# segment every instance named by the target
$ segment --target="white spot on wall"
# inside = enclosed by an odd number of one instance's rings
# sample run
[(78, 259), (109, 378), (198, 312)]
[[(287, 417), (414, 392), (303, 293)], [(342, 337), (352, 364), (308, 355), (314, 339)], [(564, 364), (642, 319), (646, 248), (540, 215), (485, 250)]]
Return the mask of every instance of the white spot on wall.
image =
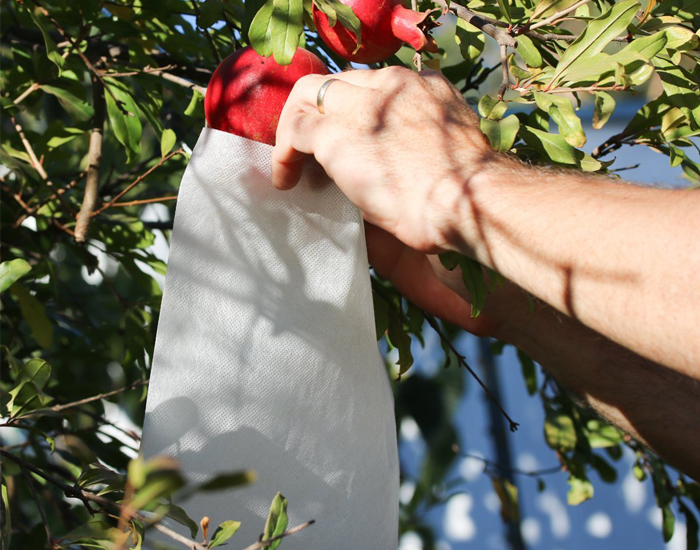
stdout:
[(625, 477), (621, 485), (624, 500), (627, 511), (632, 514), (636, 514), (640, 512), (644, 506), (647, 499), (645, 483), (638, 482), (631, 469)]
[[(484, 462), (475, 457), (465, 457), (462, 461), (459, 467), (460, 475), (467, 481), (472, 481), (479, 477), (484, 472)], [(479, 453), (472, 453), (469, 454), (479, 455)]]
[(407, 532), (400, 538), (398, 550), (423, 550), (423, 545), (420, 536), (415, 533), (411, 532)]
[(404, 417), (401, 422), (400, 429), (400, 435), (401, 439), (408, 441), (415, 441), (419, 438), (420, 434), (420, 430), (417, 424), (413, 418), (409, 417)]
[(539, 509), (549, 516), (550, 524), (550, 529), (554, 537), (559, 539), (563, 539), (569, 534), (571, 526), (566, 507), (560, 499), (555, 494), (546, 492), (539, 496), (537, 503)]
[(541, 527), (539, 521), (534, 518), (530, 517), (524, 519), (521, 523), (521, 533), (524, 540), (527, 544), (532, 546), (537, 545), (541, 537)]
[(589, 535), (596, 538), (606, 538), (611, 534), (613, 526), (610, 518), (605, 512), (597, 512), (589, 517), (586, 523), (586, 530)]
[(473, 506), (473, 499), (471, 495), (463, 494), (455, 496), (449, 500), (446, 508), (444, 520), (444, 529), (446, 534), (449, 539), (459, 541), (467, 541), (471, 540), (475, 537), (477, 529), (473, 520), (470, 516), (470, 512)]

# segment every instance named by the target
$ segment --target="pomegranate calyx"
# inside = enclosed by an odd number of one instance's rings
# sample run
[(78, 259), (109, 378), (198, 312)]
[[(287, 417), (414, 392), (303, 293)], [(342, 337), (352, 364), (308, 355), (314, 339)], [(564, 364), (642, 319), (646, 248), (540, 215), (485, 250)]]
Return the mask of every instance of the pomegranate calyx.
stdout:
[(394, 36), (413, 47), (417, 51), (427, 51), (435, 54), (438, 50), (437, 44), (429, 32), (433, 28), (441, 24), (428, 17), (435, 11), (435, 9), (424, 12), (419, 12), (406, 8), (401, 5), (396, 5), (392, 11), (391, 26)]

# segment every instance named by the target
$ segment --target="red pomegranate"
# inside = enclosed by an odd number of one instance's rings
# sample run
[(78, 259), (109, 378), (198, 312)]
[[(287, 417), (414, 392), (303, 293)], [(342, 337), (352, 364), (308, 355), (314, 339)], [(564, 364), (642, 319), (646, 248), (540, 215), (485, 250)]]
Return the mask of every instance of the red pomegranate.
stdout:
[(310, 74), (329, 74), (327, 67), (317, 56), (302, 48), (298, 48), (289, 65), (278, 65), (273, 58), (259, 56), (251, 46), (241, 49), (230, 55), (217, 67), (208, 85), (204, 103), (206, 119), (210, 127), (271, 145), (275, 144), (276, 129), (282, 109), (296, 81), (303, 76)]
[(433, 38), (426, 33), (438, 24), (427, 18), (432, 10), (427, 12), (418, 12), (404, 7), (402, 0), (339, 0), (344, 4), (350, 6), (361, 23), (361, 46), (357, 49), (357, 41), (353, 31), (346, 29), (339, 21), (331, 28), (327, 15), (313, 5), (313, 17), (318, 33), (332, 50), (346, 60), (358, 63), (373, 63), (385, 60), (399, 50), (404, 41), (418, 51), (423, 50), (437, 53), (437, 45)]

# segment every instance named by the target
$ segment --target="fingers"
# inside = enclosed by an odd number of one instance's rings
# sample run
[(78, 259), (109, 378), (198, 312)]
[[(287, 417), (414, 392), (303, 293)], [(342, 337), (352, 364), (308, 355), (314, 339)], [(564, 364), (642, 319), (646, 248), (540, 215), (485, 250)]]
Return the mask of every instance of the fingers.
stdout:
[(300, 178), (305, 157), (316, 152), (332, 118), (344, 116), (358, 110), (359, 103), (367, 101), (366, 95), (367, 90), (349, 83), (342, 78), (338, 78), (327, 87), (323, 100), (325, 115), (320, 113), (317, 106), (318, 90), (330, 78), (322, 75), (308, 75), (297, 81), (282, 111), (277, 130), (275, 147), (272, 156), (272, 184), (279, 189), (291, 189), (297, 184)]

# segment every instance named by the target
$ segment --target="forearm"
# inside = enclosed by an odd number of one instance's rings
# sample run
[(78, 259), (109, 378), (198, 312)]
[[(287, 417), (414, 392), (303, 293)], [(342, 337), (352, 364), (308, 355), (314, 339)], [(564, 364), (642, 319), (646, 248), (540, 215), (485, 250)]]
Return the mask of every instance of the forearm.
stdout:
[(448, 206), (459, 220), (445, 236), (448, 245), (473, 255), (540, 299), (614, 341), (650, 359), (671, 367), (688, 376), (700, 379), (700, 213), (700, 192), (650, 189), (567, 172), (539, 170), (508, 160), (471, 178)]
[(688, 435), (700, 433), (700, 382), (643, 358), (618, 345), (579, 323), (543, 304), (538, 306), (535, 312), (516, 315), (499, 336), (530, 355), (564, 386), (588, 402), (598, 413), (658, 453), (691, 477), (700, 480), (700, 438)]

